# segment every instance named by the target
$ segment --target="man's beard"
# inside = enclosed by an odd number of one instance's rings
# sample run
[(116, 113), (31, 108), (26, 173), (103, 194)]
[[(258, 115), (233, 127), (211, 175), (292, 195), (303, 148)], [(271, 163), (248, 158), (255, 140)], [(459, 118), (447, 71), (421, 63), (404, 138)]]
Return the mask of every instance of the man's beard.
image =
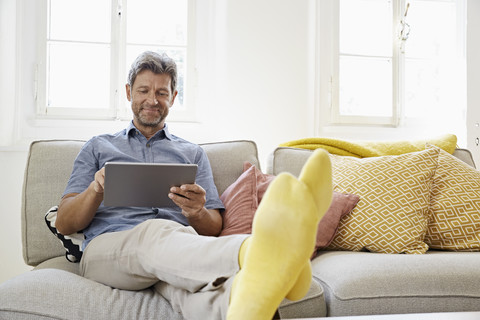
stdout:
[(168, 113), (166, 114), (162, 114), (160, 110), (159, 114), (160, 115), (156, 118), (151, 119), (151, 118), (144, 115), (140, 112), (143, 110), (143, 107), (140, 107), (140, 111), (134, 112), (135, 117), (139, 123), (141, 125), (147, 127), (157, 127), (166, 117)]

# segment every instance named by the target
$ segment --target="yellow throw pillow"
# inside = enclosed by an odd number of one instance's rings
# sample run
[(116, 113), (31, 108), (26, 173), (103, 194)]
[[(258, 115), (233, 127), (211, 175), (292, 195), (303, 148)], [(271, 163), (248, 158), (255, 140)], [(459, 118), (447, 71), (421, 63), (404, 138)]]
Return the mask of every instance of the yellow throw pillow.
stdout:
[(351, 213), (342, 219), (336, 236), (328, 248), (334, 250), (347, 250), (356, 251), (365, 250), (382, 253), (425, 253), (429, 247), (423, 242), (429, 219), (429, 202), (432, 180), (437, 164), (439, 149), (427, 149), (427, 150), (399, 155), (367, 158), (357, 158), (331, 155), (334, 190), (341, 192), (354, 193), (360, 196), (360, 201)]
[(435, 146), (427, 146), (430, 148), (439, 150), (438, 167), (434, 175), (431, 196), (431, 209), (432, 213), (430, 222), (426, 233), (425, 242), (433, 249), (475, 251), (480, 251), (480, 172), (467, 164)]

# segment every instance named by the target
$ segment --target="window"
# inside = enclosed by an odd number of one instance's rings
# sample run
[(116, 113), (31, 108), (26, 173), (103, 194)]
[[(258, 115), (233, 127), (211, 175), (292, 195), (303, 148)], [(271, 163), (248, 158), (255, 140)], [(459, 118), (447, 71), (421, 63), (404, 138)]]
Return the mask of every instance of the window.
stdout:
[(409, 123), (420, 123), (426, 119), (436, 122), (439, 127), (445, 122), (455, 121), (464, 126), (466, 105), (465, 60), (466, 15), (465, 0), (338, 0), (330, 3), (330, 13), (333, 13), (331, 32), (332, 46), (329, 86), (330, 122), (336, 124), (360, 124), (397, 126)]
[(177, 62), (178, 72), (178, 94), (170, 116), (170, 120), (193, 120), (194, 114), (191, 88), (192, 82), (194, 39), (192, 30), (194, 22), (194, 9), (193, 0), (85, 0), (81, 1), (69, 0), (45, 0), (45, 10), (46, 14), (44, 36), (39, 53), (44, 55), (44, 63), (39, 65), (37, 69), (37, 114), (46, 116), (59, 117), (104, 119), (130, 119), (130, 108), (125, 93), (125, 84), (130, 65), (139, 53), (146, 50), (165, 52)]

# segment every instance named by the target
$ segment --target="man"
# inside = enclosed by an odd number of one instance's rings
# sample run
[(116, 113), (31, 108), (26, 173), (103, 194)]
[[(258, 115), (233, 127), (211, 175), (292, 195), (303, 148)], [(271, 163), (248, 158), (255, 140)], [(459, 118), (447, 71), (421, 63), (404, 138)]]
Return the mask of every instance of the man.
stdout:
[[(301, 174), (300, 181), (289, 175), (281, 175), (272, 184), (271, 191), (267, 192), (255, 218), (252, 236), (240, 235), (218, 238), (222, 225), (221, 211), (223, 207), (214, 184), (208, 159), (202, 148), (169, 133), (165, 120), (177, 94), (176, 85), (177, 75), (175, 62), (165, 55), (146, 51), (135, 60), (129, 73), (126, 91), (134, 116), (127, 129), (112, 135), (101, 135), (93, 138), (85, 144), (75, 161), (73, 170), (59, 207), (56, 225), (59, 233), (68, 234), (83, 230), (85, 236), (84, 251), (80, 264), (80, 272), (85, 277), (119, 289), (139, 290), (152, 286), (170, 302), (173, 308), (188, 319), (223, 319), (227, 317), (231, 319), (270, 319), (283, 298), (300, 299), (309, 288), (311, 278), (309, 259), (314, 247), (316, 228), (319, 220), (330, 204), (331, 192), (331, 176), (328, 156), (322, 151), (317, 152)], [(164, 162), (197, 163), (198, 171), (195, 183), (171, 188), (169, 195), (178, 208), (107, 207), (103, 206), (104, 176), (104, 164), (108, 161)]]

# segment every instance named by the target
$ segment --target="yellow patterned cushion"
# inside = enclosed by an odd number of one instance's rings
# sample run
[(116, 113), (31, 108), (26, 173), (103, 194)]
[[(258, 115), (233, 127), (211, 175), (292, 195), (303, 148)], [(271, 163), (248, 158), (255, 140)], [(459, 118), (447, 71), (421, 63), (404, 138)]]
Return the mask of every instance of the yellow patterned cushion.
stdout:
[[(440, 150), (438, 161), (438, 167), (434, 175), (431, 196), (431, 206), (432, 214), (425, 238), (425, 242), (433, 249), (455, 250), (480, 251), (480, 172), (472, 167), (442, 150)], [(428, 148), (439, 149), (433, 145)]]
[(340, 192), (354, 193), (360, 196), (360, 200), (353, 211), (342, 219), (336, 237), (328, 248), (334, 250), (344, 250), (359, 251), (363, 249), (374, 252), (387, 253), (425, 253), (429, 247), (423, 242), (429, 219), (429, 199), (433, 176), (437, 165), (438, 149), (427, 150), (395, 156), (387, 156), (361, 159), (357, 158), (331, 155), (333, 175), (334, 189)]

